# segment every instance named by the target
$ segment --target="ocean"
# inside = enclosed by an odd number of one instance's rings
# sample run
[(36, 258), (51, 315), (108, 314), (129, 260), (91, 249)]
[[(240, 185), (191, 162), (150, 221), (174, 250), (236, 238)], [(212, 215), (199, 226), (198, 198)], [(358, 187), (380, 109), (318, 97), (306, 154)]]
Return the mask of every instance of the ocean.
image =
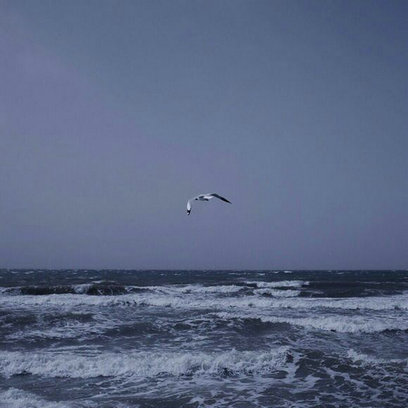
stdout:
[(85, 270), (0, 270), (0, 408), (71, 408), (94, 407), (100, 408), (259, 407), (287, 408), (320, 407), (408, 408), (408, 271), (157, 271)]

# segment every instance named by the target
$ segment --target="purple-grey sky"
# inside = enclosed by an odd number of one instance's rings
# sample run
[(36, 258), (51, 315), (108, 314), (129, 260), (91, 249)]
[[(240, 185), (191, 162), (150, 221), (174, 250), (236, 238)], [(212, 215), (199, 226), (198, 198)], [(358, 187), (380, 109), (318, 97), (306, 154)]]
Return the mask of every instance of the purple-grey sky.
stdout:
[[(408, 268), (408, 1), (177, 1), (90, 1), (0, 0), (0, 267), (77, 268), (232, 268), (245, 269)], [(232, 200), (233, 206), (221, 202), (197, 203), (190, 217), (185, 214), (186, 199), (203, 192), (217, 192)]]

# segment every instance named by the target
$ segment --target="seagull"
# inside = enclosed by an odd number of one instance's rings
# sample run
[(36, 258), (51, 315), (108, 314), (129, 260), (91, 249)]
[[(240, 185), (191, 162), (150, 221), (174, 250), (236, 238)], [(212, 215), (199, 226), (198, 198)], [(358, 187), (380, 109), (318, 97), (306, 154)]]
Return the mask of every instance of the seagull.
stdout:
[(202, 201), (208, 201), (215, 197), (223, 201), (231, 204), (231, 202), (225, 198), (215, 193), (208, 193), (206, 194), (201, 194), (188, 200), (187, 203), (187, 215), (190, 215), (192, 206), (191, 203), (193, 200)]

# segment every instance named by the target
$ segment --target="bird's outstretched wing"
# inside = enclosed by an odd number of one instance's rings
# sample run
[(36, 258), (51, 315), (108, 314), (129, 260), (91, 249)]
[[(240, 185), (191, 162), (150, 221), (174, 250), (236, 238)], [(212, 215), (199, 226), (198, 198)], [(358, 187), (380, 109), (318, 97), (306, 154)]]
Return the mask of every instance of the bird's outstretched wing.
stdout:
[(231, 202), (225, 198), (221, 196), (216, 193), (213, 193), (209, 194), (210, 196), (215, 197), (221, 200), (231, 204)]

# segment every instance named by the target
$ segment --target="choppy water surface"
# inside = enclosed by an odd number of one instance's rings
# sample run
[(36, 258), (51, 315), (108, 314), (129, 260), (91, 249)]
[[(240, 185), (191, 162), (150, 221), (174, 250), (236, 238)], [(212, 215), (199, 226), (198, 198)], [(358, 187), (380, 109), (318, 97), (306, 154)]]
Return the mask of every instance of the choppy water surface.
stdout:
[(53, 271), (1, 270), (0, 278), (0, 406), (9, 408), (112, 407), (246, 407), (408, 407), (408, 272), (400, 271), (227, 271)]

